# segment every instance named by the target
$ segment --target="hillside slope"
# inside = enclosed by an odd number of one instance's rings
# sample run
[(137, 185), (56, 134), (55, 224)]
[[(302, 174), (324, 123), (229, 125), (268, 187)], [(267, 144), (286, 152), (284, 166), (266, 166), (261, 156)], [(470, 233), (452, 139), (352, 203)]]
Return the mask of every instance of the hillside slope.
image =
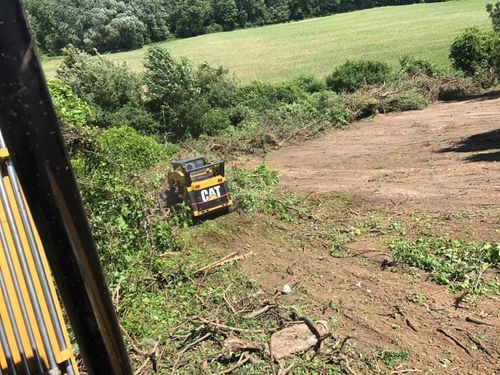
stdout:
[[(219, 257), (244, 249), (251, 249), (255, 257), (242, 263), (245, 273), (263, 287), (265, 298), (275, 298), (281, 306), (293, 306), (310, 315), (332, 322), (337, 340), (348, 337), (346, 368), (353, 374), (435, 373), (440, 374), (497, 374), (500, 314), (498, 307), (498, 266), (490, 265), (482, 277), (487, 282), (496, 283), (490, 294), (470, 295), (460, 289), (438, 284), (432, 273), (395, 263), (391, 246), (394, 240), (409, 247), (412, 254), (422, 256), (423, 248), (413, 247), (412, 241), (434, 244), (445, 238), (453, 238), (455, 246), (471, 241), (498, 243), (500, 191), (500, 143), (499, 120), (500, 91), (468, 101), (436, 104), (423, 111), (378, 116), (371, 120), (362, 121), (345, 130), (333, 130), (321, 138), (273, 152), (265, 160), (281, 172), (284, 196), (298, 194), (302, 201), (311, 201), (294, 224), (267, 217), (226, 216), (219, 223), (227, 234), (223, 237), (198, 236), (201, 243), (207, 244)], [(285, 284), (293, 285), (293, 292), (285, 297), (278, 294)], [(331, 347), (326, 343), (320, 363), (327, 364)], [(447, 247), (449, 265), (453, 264), (451, 247)], [(247, 165), (258, 162), (252, 159)]]
[[(290, 23), (223, 33), (219, 33), (162, 43), (169, 48), (174, 55), (186, 57), (198, 63), (206, 61), (210, 63), (223, 65), (243, 81), (250, 81), (255, 79), (282, 80), (301, 73), (309, 73), (321, 76), (328, 74), (333, 68), (349, 59), (372, 59), (384, 61), (396, 65), (401, 55), (410, 54), (428, 59), (442, 65), (448, 65), (448, 50), (453, 38), (466, 27), (475, 25), (486, 26), (489, 22), (485, 7), (489, 0), (462, 0), (439, 3), (377, 8)], [(109, 55), (112, 60), (126, 63), (135, 71), (141, 71), (145, 48), (137, 50)], [(54, 76), (60, 58), (51, 58), (44, 61), (45, 72), (50, 77)]]

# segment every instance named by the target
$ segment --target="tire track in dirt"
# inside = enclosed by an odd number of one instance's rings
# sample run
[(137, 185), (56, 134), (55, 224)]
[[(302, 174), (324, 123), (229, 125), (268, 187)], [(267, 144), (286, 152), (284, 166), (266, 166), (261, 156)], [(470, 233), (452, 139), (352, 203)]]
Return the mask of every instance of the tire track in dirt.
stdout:
[(282, 177), (282, 185), (293, 192), (316, 192), (320, 193), (343, 192), (365, 195), (377, 200), (389, 200), (403, 204), (406, 208), (416, 208), (437, 211), (462, 210), (476, 208), (498, 208), (500, 204), (500, 91), (482, 97), (460, 102), (437, 103), (424, 110), (377, 116), (354, 124), (348, 130), (334, 130), (317, 139), (285, 148), (270, 154), (268, 162), (271, 167), (280, 170)]

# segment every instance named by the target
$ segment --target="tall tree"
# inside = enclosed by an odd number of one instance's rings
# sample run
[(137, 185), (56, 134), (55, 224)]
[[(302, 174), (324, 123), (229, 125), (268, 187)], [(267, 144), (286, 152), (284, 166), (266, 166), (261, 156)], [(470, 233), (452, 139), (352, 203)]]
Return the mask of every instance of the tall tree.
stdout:
[(226, 30), (230, 30), (234, 29), (237, 21), (239, 12), (235, 2), (235, 0), (214, 0), (212, 5), (213, 9), (214, 21), (218, 24), (222, 26)]
[(212, 8), (211, 3), (207, 0), (180, 0), (177, 4), (170, 20), (176, 35), (183, 37), (187, 37), (202, 34), (205, 32), (207, 26), (212, 23)]

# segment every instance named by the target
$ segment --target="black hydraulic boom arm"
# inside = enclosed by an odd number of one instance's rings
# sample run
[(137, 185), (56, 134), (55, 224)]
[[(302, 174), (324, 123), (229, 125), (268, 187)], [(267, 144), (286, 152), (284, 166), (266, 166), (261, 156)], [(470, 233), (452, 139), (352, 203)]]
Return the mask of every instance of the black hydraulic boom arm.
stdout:
[(131, 374), (131, 368), (116, 316), (97, 254), (96, 248), (60, 130), (56, 113), (53, 107), (21, 0), (1, 0), (0, 11), (0, 127), (39, 232), (54, 276), (88, 373), (98, 375)]

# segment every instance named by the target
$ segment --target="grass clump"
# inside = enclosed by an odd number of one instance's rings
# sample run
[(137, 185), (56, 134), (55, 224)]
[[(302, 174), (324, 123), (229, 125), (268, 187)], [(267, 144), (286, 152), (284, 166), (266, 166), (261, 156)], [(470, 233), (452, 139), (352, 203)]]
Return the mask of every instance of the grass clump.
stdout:
[(500, 285), (498, 281), (487, 280), (483, 275), (488, 268), (498, 268), (500, 264), (500, 244), (486, 243), (482, 244), (446, 239), (428, 240), (424, 238), (411, 242), (404, 240), (394, 240), (389, 243), (393, 262), (405, 264), (431, 273), (433, 278), (437, 283), (448, 286), (453, 290), (469, 290), (476, 294), (491, 292), (500, 293)]

